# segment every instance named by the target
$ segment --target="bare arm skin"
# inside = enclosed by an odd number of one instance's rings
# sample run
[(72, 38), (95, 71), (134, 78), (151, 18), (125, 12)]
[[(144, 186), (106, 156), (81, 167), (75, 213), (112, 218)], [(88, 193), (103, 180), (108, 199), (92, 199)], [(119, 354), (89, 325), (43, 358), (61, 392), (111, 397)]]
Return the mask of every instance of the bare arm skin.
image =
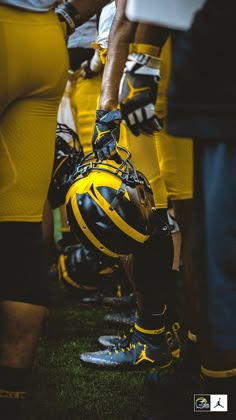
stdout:
[(122, 76), (128, 53), (129, 45), (132, 42), (149, 44), (160, 47), (160, 51), (168, 35), (168, 30), (152, 25), (132, 22), (128, 20), (125, 14), (126, 0), (116, 0), (116, 12), (109, 36), (107, 63), (104, 72), (100, 100), (100, 109), (110, 111), (117, 108), (118, 100), (119, 83)]
[(136, 31), (134, 43), (141, 43), (153, 45), (160, 48), (160, 52), (167, 38), (170, 33), (170, 29), (160, 27), (156, 25), (145, 24), (143, 23), (139, 23)]
[(118, 102), (118, 94), (120, 81), (124, 68), (128, 53), (129, 43), (133, 41), (137, 25), (136, 23), (131, 22), (126, 18), (125, 13), (126, 0), (116, 0), (116, 13), (114, 18), (109, 36), (107, 63), (104, 70), (103, 80), (101, 90), (100, 103), (99, 107), (104, 110), (111, 111), (117, 108)]

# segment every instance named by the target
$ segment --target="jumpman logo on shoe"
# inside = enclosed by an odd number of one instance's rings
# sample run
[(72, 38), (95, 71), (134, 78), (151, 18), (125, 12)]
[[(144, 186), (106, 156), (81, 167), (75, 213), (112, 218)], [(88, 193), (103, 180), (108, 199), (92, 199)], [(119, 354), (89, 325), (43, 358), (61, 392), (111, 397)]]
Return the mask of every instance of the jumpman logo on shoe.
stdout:
[(155, 360), (148, 357), (146, 353), (146, 350), (147, 346), (148, 345), (144, 344), (144, 348), (143, 349), (140, 353), (139, 357), (135, 363), (136, 364), (140, 363), (141, 361), (146, 360), (152, 363), (156, 362), (155, 361)]

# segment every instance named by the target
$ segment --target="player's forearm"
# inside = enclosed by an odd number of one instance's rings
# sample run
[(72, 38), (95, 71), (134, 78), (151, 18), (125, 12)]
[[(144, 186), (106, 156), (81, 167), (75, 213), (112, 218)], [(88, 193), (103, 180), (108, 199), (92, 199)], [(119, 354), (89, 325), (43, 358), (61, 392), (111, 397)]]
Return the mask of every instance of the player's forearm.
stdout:
[(133, 41), (137, 24), (129, 21), (125, 15), (125, 0), (118, 0), (116, 3), (117, 10), (112, 25), (109, 36), (107, 62), (104, 71), (102, 86), (101, 88), (100, 103), (99, 108), (109, 111), (116, 109), (118, 104), (118, 99), (119, 85), (123, 72), (128, 53), (129, 43)]
[(171, 31), (167, 28), (159, 27), (159, 26), (142, 23), (139, 23), (137, 27), (137, 28), (134, 41), (136, 44), (147, 44), (155, 46), (161, 51), (161, 49), (165, 43)]

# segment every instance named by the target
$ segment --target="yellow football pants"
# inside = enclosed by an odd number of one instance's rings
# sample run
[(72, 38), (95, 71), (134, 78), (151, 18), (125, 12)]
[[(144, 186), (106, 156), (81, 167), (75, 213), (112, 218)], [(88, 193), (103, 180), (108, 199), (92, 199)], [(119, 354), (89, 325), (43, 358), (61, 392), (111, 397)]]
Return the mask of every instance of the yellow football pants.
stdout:
[(10, 7), (0, 6), (0, 40), (1, 62), (0, 93), (0, 221), (41, 221), (44, 206), (50, 181), (54, 156), (56, 126), (58, 106), (66, 84), (68, 65), (68, 56), (62, 28), (54, 12), (42, 13), (34, 13)]

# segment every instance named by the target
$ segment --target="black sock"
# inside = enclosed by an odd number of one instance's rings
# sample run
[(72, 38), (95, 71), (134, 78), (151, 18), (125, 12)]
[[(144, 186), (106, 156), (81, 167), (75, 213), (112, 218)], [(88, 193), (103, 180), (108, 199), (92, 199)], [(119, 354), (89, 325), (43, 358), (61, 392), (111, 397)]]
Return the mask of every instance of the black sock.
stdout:
[(166, 340), (165, 331), (165, 321), (166, 319), (165, 310), (164, 308), (163, 313), (157, 314), (146, 314), (139, 312), (138, 313), (138, 317), (136, 322), (135, 325), (140, 334), (144, 336), (146, 340), (155, 345), (157, 345), (161, 343)]
[(196, 342), (187, 339), (184, 347), (183, 354), (183, 366), (187, 369), (191, 370), (192, 371), (199, 371), (200, 367), (200, 359), (199, 344)]
[(26, 396), (28, 385), (29, 378), (31, 374), (31, 370), (29, 369), (14, 368), (8, 367), (0, 367), (0, 410), (1, 420), (17, 420), (21, 418), (22, 406)]

